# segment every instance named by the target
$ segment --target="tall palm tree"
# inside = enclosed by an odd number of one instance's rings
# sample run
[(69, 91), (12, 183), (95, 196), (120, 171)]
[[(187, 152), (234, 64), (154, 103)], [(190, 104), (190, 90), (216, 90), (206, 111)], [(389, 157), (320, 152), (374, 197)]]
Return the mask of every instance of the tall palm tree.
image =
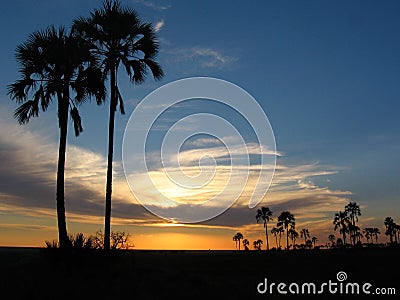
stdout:
[(242, 244), (243, 242), (244, 250), (249, 250), (248, 246), (249, 244), (249, 243), (248, 239), (243, 239)]
[(294, 228), (295, 226), (295, 219), (293, 214), (292, 214), (288, 211), (283, 211), (278, 218), (277, 226), (281, 227), (282, 226), (286, 231), (286, 249), (289, 250), (289, 232), (288, 232), (290, 228)]
[(357, 230), (356, 229), (356, 222), (358, 222), (358, 216), (361, 216), (361, 211), (359, 205), (356, 204), (356, 202), (351, 202), (345, 206), (345, 211), (348, 215), (350, 219), (352, 227), (351, 225), (349, 228), (350, 234), (352, 238), (353, 245), (355, 245), (356, 241)]
[[(26, 42), (18, 46), (16, 50), (16, 58), (20, 68), (21, 79), (8, 86), (8, 93), (12, 99), (21, 105), (16, 110), (14, 115), (20, 124), (27, 124), (32, 117), (38, 117), (40, 110), (46, 111), (53, 99), (57, 98), (58, 112), (59, 138), (58, 163), (56, 181), (56, 202), (59, 243), (60, 248), (65, 249), (70, 245), (68, 237), (65, 214), (64, 181), (68, 120), (70, 114), (73, 121), (76, 137), (82, 130), (81, 119), (76, 104), (80, 103), (94, 95), (99, 104), (105, 99), (105, 91), (100, 70), (96, 66), (97, 61), (90, 51), (90, 45), (80, 38), (69, 33), (62, 27), (58, 29), (52, 26), (42, 31), (37, 31), (31, 34)], [(76, 99), (70, 99), (70, 88), (76, 92)]]
[(395, 225), (394, 220), (390, 217), (386, 217), (384, 221), (384, 224), (386, 228), (386, 230), (385, 234), (390, 236), (390, 243), (393, 244), (393, 237), (395, 234)]
[(262, 208), (257, 210), (256, 219), (258, 224), (260, 222), (258, 221), (263, 221), (263, 225), (265, 229), (266, 241), (266, 249), (269, 250), (268, 228), (268, 226), (267, 225), (269, 221), (272, 221), (272, 211), (267, 207), (261, 207)]
[(102, 58), (102, 66), (105, 74), (109, 75), (110, 79), (110, 102), (108, 136), (108, 151), (106, 187), (104, 245), (105, 251), (110, 248), (111, 205), (112, 191), (112, 172), (114, 137), (115, 115), (118, 103), (122, 114), (124, 114), (124, 105), (122, 97), (118, 87), (117, 73), (121, 64), (132, 81), (138, 84), (144, 82), (149, 69), (155, 80), (160, 80), (163, 76), (163, 71), (159, 64), (155, 61), (158, 51), (159, 46), (155, 35), (155, 31), (151, 23), (145, 23), (140, 20), (134, 10), (122, 6), (118, 0), (114, 1), (104, 1), (102, 9), (96, 9), (91, 13), (89, 18), (79, 18), (74, 21), (73, 26), (73, 31), (91, 41), (96, 47), (96, 53)]
[(340, 211), (339, 213), (335, 213), (335, 215), (333, 223), (335, 226), (334, 225), (334, 230), (337, 230), (339, 227), (339, 232), (342, 234), (343, 238), (343, 243), (345, 247), (346, 245), (346, 234), (348, 231), (348, 226), (350, 222), (349, 218), (346, 211), (342, 212)]
[(302, 228), (300, 231), (300, 235), (303, 239), (304, 236), (304, 245), (306, 244), (307, 240), (307, 238), (311, 237), (310, 236), (309, 229), (305, 228)]

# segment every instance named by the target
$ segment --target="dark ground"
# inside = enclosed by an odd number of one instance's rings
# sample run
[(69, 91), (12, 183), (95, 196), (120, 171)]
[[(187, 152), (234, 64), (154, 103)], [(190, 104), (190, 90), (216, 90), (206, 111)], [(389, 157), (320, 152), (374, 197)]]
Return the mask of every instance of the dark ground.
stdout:
[[(296, 283), (300, 285), (305, 282), (313, 282), (319, 287), (321, 283), (330, 281), (337, 282), (336, 275), (339, 271), (347, 272), (347, 282), (362, 284), (368, 282), (372, 284), (370, 291), (374, 292), (376, 287), (385, 288), (392, 287), (396, 288), (396, 295), (364, 295), (358, 298), (353, 295), (351, 299), (400, 299), (400, 279), (399, 248), (344, 249), (279, 252), (251, 251), (146, 251), (137, 250), (117, 252), (107, 257), (102, 252), (80, 253), (64, 258), (59, 257), (59, 253), (55, 253), (45, 249), (31, 248), (0, 248), (0, 277), (1, 299), (180, 299), (347, 299), (351, 297), (338, 293), (331, 295), (326, 287), (323, 294), (317, 296), (281, 295), (275, 289), (272, 295), (267, 293), (260, 296), (257, 291), (257, 285), (268, 277), (268, 283)], [(3, 298), (7, 291), (12, 296)]]

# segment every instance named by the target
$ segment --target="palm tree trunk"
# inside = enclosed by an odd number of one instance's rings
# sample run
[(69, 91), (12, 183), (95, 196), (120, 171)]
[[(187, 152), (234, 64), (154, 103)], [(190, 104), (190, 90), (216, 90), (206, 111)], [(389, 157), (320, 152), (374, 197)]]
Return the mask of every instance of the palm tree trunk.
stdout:
[(111, 216), (111, 207), (112, 185), (112, 178), (113, 156), (114, 133), (115, 117), (116, 107), (117, 103), (116, 94), (116, 72), (114, 64), (111, 68), (110, 81), (110, 87), (111, 93), (109, 118), (108, 141), (108, 154), (107, 169), (106, 190), (105, 213), (105, 218), (104, 241), (104, 250), (110, 250)]
[(58, 113), (60, 133), (59, 146), (58, 161), (56, 185), (56, 197), (57, 217), (59, 237), (59, 244), (61, 249), (68, 248), (69, 242), (66, 225), (65, 206), (64, 186), (65, 174), (66, 146), (67, 138), (68, 116), (69, 92), (65, 93), (63, 98), (60, 92), (58, 95)]
[(286, 230), (287, 244), (287, 248), (286, 246), (287, 250), (289, 250), (289, 245), (288, 240), (289, 242), (288, 233), (288, 227)]
[(266, 245), (268, 251), (269, 249), (269, 244), (268, 233), (267, 222), (265, 226), (266, 236)]

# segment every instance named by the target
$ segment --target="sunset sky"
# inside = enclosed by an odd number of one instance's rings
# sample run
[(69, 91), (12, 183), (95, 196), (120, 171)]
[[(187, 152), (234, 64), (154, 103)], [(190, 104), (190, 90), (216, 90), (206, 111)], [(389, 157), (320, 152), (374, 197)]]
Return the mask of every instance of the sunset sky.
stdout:
[[(380, 241), (385, 241), (383, 220), (387, 215), (400, 223), (400, 161), (398, 157), (400, 150), (400, 3), (396, 1), (210, 1), (161, 1), (134, 0), (122, 2), (136, 10), (142, 20), (154, 23), (160, 43), (159, 61), (166, 76), (156, 83), (150, 76), (143, 85), (132, 85), (122, 71), (119, 77), (120, 89), (125, 101), (126, 114), (116, 117), (112, 229), (129, 232), (136, 249), (234, 249), (233, 235), (239, 230), (250, 241), (264, 238), (264, 227), (255, 221), (256, 210), (262, 206), (270, 206), (275, 218), (284, 210), (289, 210), (296, 217), (296, 229), (307, 227), (320, 244), (325, 244), (329, 234), (334, 233), (332, 223), (335, 212), (342, 210), (349, 201), (356, 201), (361, 207), (360, 228), (377, 227), (381, 229)], [(196, 76), (220, 78), (240, 86), (256, 99), (268, 117), (275, 135), (277, 164), (270, 190), (258, 206), (250, 210), (246, 193), (227, 211), (214, 219), (194, 224), (173, 224), (150, 213), (135, 200), (126, 181), (122, 165), (122, 140), (129, 117), (137, 104), (153, 90), (176, 80)], [(3, 3), (0, 13), (0, 246), (44, 246), (44, 241), (58, 238), (55, 211), (55, 180), (57, 164), (58, 128), (55, 105), (25, 126), (19, 126), (12, 115), (17, 105), (7, 95), (7, 86), (19, 78), (18, 69), (14, 56), (16, 46), (25, 41), (30, 33), (52, 25), (69, 27), (75, 17), (88, 15), (90, 11), (101, 6), (101, 1), (24, 1), (16, 0)], [(80, 107), (84, 131), (77, 139), (73, 134), (73, 126), (69, 127), (66, 170), (66, 197), (67, 227), (70, 234), (81, 232), (90, 235), (103, 228), (107, 148), (108, 104), (101, 106), (89, 102)], [(164, 133), (166, 128), (186, 114), (213, 111), (226, 118), (230, 116), (240, 124), (239, 117), (200, 99), (169, 110), (152, 133), (155, 139)], [(200, 136), (190, 141), (182, 149), (182, 159), (188, 163), (188, 172), (196, 171), (199, 153), (214, 153), (219, 163), (225, 148), (215, 140)], [(224, 185), (224, 164), (219, 164), (215, 178), (210, 184), (210, 194)], [(161, 188), (168, 189), (168, 182), (161, 180), (162, 170), (155, 165), (150, 172)], [(206, 194), (175, 194), (170, 197), (203, 201)], [(252, 134), (243, 126), (241, 133), (248, 146), (252, 141)]]

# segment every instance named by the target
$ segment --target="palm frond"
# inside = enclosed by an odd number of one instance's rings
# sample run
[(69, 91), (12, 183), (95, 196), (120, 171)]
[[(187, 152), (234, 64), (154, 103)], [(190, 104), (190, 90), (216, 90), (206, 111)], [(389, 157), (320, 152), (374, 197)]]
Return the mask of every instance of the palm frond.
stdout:
[(121, 114), (125, 114), (124, 103), (120, 92), (118, 86), (116, 86), (116, 88), (117, 98), (119, 102), (120, 110)]
[(17, 108), (14, 113), (14, 116), (17, 120), (20, 125), (27, 124), (29, 121), (31, 117), (37, 117), (39, 112), (39, 103), (38, 101), (34, 99), (35, 100), (29, 100)]
[(78, 110), (75, 106), (72, 110), (71, 108), (70, 114), (73, 121), (75, 136), (79, 136), (79, 135), (83, 130), (82, 124), (81, 122), (81, 118)]

